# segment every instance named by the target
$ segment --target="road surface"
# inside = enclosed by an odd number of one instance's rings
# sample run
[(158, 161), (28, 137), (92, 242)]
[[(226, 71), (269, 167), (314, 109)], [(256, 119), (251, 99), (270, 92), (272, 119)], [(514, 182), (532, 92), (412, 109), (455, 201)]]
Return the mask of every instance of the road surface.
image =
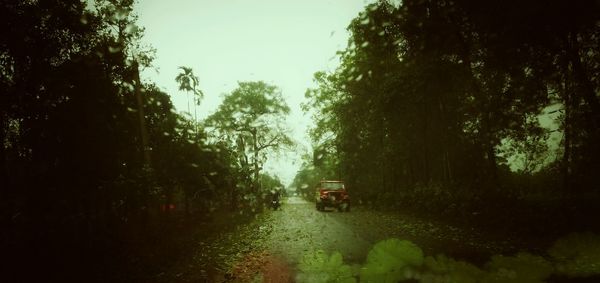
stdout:
[[(296, 271), (296, 266), (304, 254), (317, 250), (322, 250), (328, 253), (341, 252), (345, 264), (354, 265), (363, 264), (372, 246), (379, 241), (391, 238), (397, 238), (411, 241), (420, 247), (426, 255), (444, 254), (455, 258), (477, 263), (487, 260), (491, 254), (504, 253), (515, 250), (511, 240), (507, 239), (500, 241), (494, 240), (471, 229), (466, 230), (449, 225), (400, 215), (396, 213), (384, 213), (354, 206), (350, 212), (339, 212), (330, 208), (323, 212), (317, 211), (314, 204), (297, 197), (289, 197), (278, 211), (268, 211), (258, 214), (254, 220), (231, 231), (217, 234), (212, 238), (204, 239), (198, 243), (197, 251), (191, 261), (184, 263), (170, 274), (160, 274), (167, 281), (190, 282), (235, 282), (249, 280), (267, 265), (279, 276), (283, 273), (291, 281)], [(286, 282), (282, 278), (272, 280)]]

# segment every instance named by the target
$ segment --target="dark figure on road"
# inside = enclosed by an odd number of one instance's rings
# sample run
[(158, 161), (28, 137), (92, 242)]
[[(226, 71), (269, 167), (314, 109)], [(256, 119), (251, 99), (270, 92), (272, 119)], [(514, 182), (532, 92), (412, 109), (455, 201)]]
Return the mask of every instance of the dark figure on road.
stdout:
[(277, 189), (271, 191), (271, 207), (275, 210), (277, 210), (279, 208), (280, 204), (280, 191)]

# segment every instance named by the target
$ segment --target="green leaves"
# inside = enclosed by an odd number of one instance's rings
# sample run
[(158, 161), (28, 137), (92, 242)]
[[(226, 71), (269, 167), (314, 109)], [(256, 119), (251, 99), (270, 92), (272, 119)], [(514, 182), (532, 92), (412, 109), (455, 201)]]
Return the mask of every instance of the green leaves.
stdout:
[(350, 266), (343, 263), (342, 255), (338, 252), (335, 252), (330, 255), (322, 250), (315, 251), (306, 253), (298, 266), (300, 272), (296, 278), (296, 282), (313, 282), (317, 283), (322, 282), (322, 283), (329, 282), (356, 282), (355, 278), (352, 275), (352, 271)]
[(381, 242), (377, 243), (369, 253), (367, 259), (366, 265), (362, 268), (360, 273), (361, 277), (361, 282), (396, 282), (414, 277), (415, 273), (415, 268), (421, 265), (424, 259), (422, 250), (416, 245), (409, 241), (392, 238)]
[(574, 233), (556, 241), (554, 245), (549, 249), (549, 253), (556, 262), (557, 273), (566, 275), (572, 277), (583, 277), (600, 274), (600, 236), (590, 233)]
[(198, 83), (198, 77), (194, 75), (192, 68), (183, 66), (180, 66), (179, 69), (183, 70), (183, 72), (178, 74), (175, 79), (179, 84), (179, 90), (186, 91), (194, 91)]
[(483, 275), (485, 273), (477, 267), (466, 262), (454, 260), (443, 255), (439, 255), (435, 257), (426, 257), (424, 261), (424, 271), (420, 277), (421, 282), (433, 282), (456, 283), (477, 283)]
[(540, 256), (536, 256), (528, 253), (518, 253), (517, 255), (512, 257), (495, 255), (487, 265), (489, 272), (482, 282), (488, 283), (497, 282), (519, 282), (526, 283), (545, 282), (544, 280), (550, 276), (554, 270), (552, 264)]
[(291, 146), (293, 143), (287, 132), (284, 122), (285, 116), (289, 113), (289, 109), (277, 87), (259, 81), (257, 82), (239, 82), (239, 86), (229, 94), (225, 96), (217, 111), (206, 119), (206, 125), (214, 128), (213, 137), (226, 144), (235, 153), (240, 174), (245, 182), (247, 187), (251, 188), (251, 194), (259, 195), (260, 184), (259, 180), (262, 167), (270, 153), (279, 153), (281, 149)]

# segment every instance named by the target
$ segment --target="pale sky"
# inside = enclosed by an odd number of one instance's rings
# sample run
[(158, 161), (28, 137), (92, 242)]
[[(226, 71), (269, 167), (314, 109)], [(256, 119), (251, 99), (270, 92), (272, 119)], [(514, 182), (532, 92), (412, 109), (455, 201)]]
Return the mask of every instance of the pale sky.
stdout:
[(277, 159), (272, 157), (265, 165), (266, 171), (279, 176), (285, 184), (290, 184), (300, 165), (300, 155), (310, 149), (310, 143), (306, 132), (312, 120), (299, 109), (306, 89), (313, 86), (312, 78), (315, 71), (334, 70), (339, 63), (336, 51), (345, 49), (349, 35), (346, 28), (370, 0), (156, 0), (155, 0), (139, 0), (134, 9), (139, 16), (138, 24), (146, 28), (144, 41), (157, 49), (156, 58), (153, 63), (157, 70), (148, 69), (142, 74), (143, 79), (153, 81), (162, 89), (171, 95), (176, 108), (180, 111), (187, 110), (186, 94), (178, 91), (178, 86), (174, 79), (179, 72), (178, 66), (192, 67), (200, 82), (200, 89), (206, 94), (198, 113), (199, 119), (208, 116), (216, 110), (222, 99), (222, 94), (231, 92), (237, 85), (237, 81), (252, 81), (261, 80), (279, 87), (292, 112), (288, 121), (293, 137), (299, 144), (299, 148)]

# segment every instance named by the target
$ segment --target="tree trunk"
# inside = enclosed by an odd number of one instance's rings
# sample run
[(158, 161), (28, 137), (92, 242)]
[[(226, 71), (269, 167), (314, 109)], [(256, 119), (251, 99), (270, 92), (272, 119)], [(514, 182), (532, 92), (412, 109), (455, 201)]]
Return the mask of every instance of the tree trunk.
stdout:
[(430, 176), (429, 150), (428, 127), (429, 120), (428, 119), (429, 111), (428, 113), (427, 103), (428, 102), (424, 101), (424, 111), (423, 126), (422, 130), (423, 138), (422, 144), (423, 148), (423, 155), (424, 153), (423, 162), (424, 169), (423, 176), (423, 181), (428, 185), (431, 174)]
[(198, 104), (196, 95), (194, 92), (194, 124), (194, 128), (197, 135), (199, 132), (198, 126), (197, 113), (197, 104)]
[(152, 174), (150, 150), (148, 134), (146, 127), (145, 120), (144, 107), (141, 87), (141, 83), (139, 75), (139, 69), (138, 62), (134, 59), (133, 68), (133, 80), (135, 88), (135, 95), (138, 108), (138, 115), (140, 131), (143, 160), (143, 183), (141, 187), (142, 220), (142, 224), (145, 228), (148, 221), (149, 213), (149, 192), (148, 188), (151, 186), (152, 182), (151, 183)]
[(579, 48), (577, 43), (576, 34), (571, 34), (567, 40), (567, 48), (566, 49), (568, 61), (570, 62), (573, 75), (572, 79), (577, 83), (577, 88), (581, 93), (583, 98), (590, 108), (593, 128), (597, 130), (600, 126), (600, 104), (592, 83), (584, 67), (579, 54)]
[(7, 135), (8, 129), (8, 121), (7, 117), (4, 113), (0, 113), (0, 186), (7, 189), (11, 189), (8, 186), (8, 167), (6, 153), (5, 140)]
[(186, 91), (187, 105), (188, 114), (189, 112), (191, 116), (190, 102), (189, 95), (189, 91)]
[(573, 97), (571, 93), (572, 91), (570, 80), (571, 69), (567, 59), (563, 61), (563, 81), (559, 84), (562, 88), (561, 90), (563, 98), (564, 108), (565, 109), (563, 125), (563, 146), (564, 148), (562, 164), (563, 186), (564, 193), (571, 193), (571, 159), (572, 125), (572, 111)]
[(255, 128), (250, 132), (252, 132), (253, 144), (254, 158), (253, 162), (254, 168), (254, 177), (253, 188), (255, 193), (257, 193), (260, 191), (259, 176), (259, 168), (258, 159), (259, 151), (258, 153), (257, 135), (256, 128)]

